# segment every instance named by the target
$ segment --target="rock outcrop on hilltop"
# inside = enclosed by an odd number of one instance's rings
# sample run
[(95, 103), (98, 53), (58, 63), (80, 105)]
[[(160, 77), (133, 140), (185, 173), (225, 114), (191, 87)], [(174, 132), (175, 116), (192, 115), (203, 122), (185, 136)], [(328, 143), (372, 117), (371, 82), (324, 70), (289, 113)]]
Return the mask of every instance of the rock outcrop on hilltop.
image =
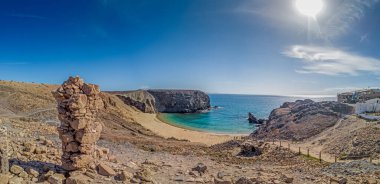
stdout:
[(209, 109), (210, 107), (210, 100), (209, 96), (205, 93), (201, 91), (195, 90), (137, 90), (139, 91), (123, 92), (110, 92), (115, 94), (127, 104), (135, 107), (143, 112), (150, 113), (155, 113), (159, 112), (164, 113), (193, 113)]
[(96, 121), (95, 122), (98, 110), (104, 106), (103, 102), (100, 96), (99, 97), (100, 91), (99, 86), (92, 84), (87, 84), (83, 82), (83, 80), (78, 77), (70, 77), (67, 81), (63, 83), (61, 87), (56, 90), (53, 94), (58, 104), (57, 108), (59, 113), (58, 117), (61, 122), (59, 129), (58, 127), (59, 136), (62, 142), (62, 146), (63, 154), (61, 159), (63, 168), (67, 170), (74, 170), (87, 167), (96, 159), (95, 155), (96, 143), (100, 137), (100, 134), (102, 130), (102, 124)]
[(308, 100), (298, 100), (295, 102), (286, 102), (279, 108), (275, 109), (272, 111), (266, 124), (262, 126), (255, 132), (251, 136), (261, 139), (278, 139), (295, 140), (299, 141), (311, 137), (320, 133), (326, 129), (335, 125), (340, 118), (345, 115), (354, 113), (354, 108), (348, 105), (332, 101), (322, 102), (316, 102), (306, 99)]

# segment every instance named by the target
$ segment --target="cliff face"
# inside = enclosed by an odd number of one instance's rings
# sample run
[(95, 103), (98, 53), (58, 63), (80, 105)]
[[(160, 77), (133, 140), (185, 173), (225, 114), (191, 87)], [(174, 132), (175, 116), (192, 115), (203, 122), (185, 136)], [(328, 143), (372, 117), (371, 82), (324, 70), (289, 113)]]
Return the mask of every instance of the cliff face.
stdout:
[(279, 108), (275, 109), (272, 111), (266, 124), (260, 127), (252, 136), (263, 139), (268, 138), (294, 140), (302, 140), (311, 137), (320, 133), (326, 129), (335, 125), (342, 115), (355, 113), (353, 107), (337, 102), (314, 102), (311, 100), (299, 100), (295, 102), (286, 102)]
[(201, 91), (195, 90), (137, 90), (139, 91), (121, 92), (111, 92), (115, 94), (128, 105), (134, 106), (135, 107), (143, 112), (150, 113), (155, 113), (159, 112), (164, 113), (194, 113), (200, 111), (205, 110), (210, 108), (210, 101), (209, 96), (205, 93)]
[(135, 107), (141, 111), (147, 113), (157, 113), (155, 105), (156, 104), (155, 99), (151, 94), (144, 90), (138, 90), (136, 91), (124, 92), (121, 94), (115, 94), (126, 104)]
[(195, 90), (147, 90), (155, 98), (156, 102), (156, 108), (158, 112), (171, 113), (192, 113), (196, 112), (210, 108), (210, 101), (209, 96), (205, 93), (201, 91)]

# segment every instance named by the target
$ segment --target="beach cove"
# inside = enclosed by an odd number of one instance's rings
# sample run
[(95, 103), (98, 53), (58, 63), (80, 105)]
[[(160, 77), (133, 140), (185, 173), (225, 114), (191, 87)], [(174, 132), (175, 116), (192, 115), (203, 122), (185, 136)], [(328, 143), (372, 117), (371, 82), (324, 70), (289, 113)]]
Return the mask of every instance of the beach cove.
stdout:
[(231, 140), (238, 136), (244, 136), (244, 134), (239, 135), (227, 134), (219, 134), (199, 131), (187, 129), (172, 125), (163, 121), (158, 118), (158, 115), (154, 114), (149, 114), (135, 111), (133, 115), (135, 121), (144, 127), (150, 130), (156, 134), (165, 138), (174, 138), (180, 140), (187, 140), (191, 142), (200, 143), (209, 146), (217, 144)]
[[(215, 94), (210, 94), (211, 110), (198, 113), (162, 113), (158, 114), (158, 118), (162, 121), (174, 126), (186, 129), (219, 134), (238, 135), (247, 135), (256, 130), (257, 125), (249, 123), (247, 119), (248, 117), (248, 111), (254, 114), (257, 119), (267, 119), (273, 109), (280, 107), (285, 102), (307, 99), (304, 97), (271, 96), (265, 95), (249, 95)], [(315, 97), (310, 99), (314, 101), (334, 101), (335, 97)]]

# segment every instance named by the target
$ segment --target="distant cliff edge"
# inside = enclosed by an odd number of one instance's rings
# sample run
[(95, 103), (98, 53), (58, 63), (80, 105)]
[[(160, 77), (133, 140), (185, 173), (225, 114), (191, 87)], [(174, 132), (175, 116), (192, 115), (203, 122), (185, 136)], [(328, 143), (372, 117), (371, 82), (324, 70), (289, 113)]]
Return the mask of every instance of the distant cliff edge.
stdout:
[(210, 100), (209, 96), (205, 93), (201, 91), (197, 90), (169, 90), (162, 89), (158, 90), (145, 90), (127, 91), (109, 92), (116, 95), (127, 104), (135, 107), (143, 112), (148, 113), (193, 113), (209, 109), (210, 107)]

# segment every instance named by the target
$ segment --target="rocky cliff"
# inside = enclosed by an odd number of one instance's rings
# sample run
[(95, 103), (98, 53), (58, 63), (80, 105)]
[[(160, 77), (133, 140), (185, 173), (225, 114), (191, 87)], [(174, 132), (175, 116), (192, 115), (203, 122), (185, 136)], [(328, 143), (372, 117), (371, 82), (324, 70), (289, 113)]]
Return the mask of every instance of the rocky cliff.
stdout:
[(210, 101), (209, 96), (205, 93), (201, 91), (197, 90), (136, 90), (138, 91), (120, 92), (110, 92), (115, 94), (127, 104), (133, 106), (142, 111), (148, 113), (155, 113), (159, 112), (164, 113), (193, 113), (209, 109), (210, 107)]
[(120, 92), (116, 94), (125, 104), (132, 106), (138, 109), (143, 112), (148, 113), (156, 113), (157, 111), (155, 105), (156, 104), (155, 99), (152, 95), (145, 90), (138, 90), (136, 91)]
[(195, 90), (148, 90), (149, 93), (153, 95), (156, 101), (156, 108), (158, 112), (171, 113), (192, 113), (200, 111), (210, 109), (210, 101), (209, 96), (205, 93), (201, 91)]
[(273, 139), (302, 140), (311, 137), (320, 133), (326, 129), (335, 125), (342, 115), (355, 113), (353, 107), (337, 102), (315, 102), (311, 100), (299, 100), (295, 102), (286, 102), (279, 108), (273, 110), (270, 115), (266, 124), (262, 126), (255, 132), (251, 136), (262, 139)]

